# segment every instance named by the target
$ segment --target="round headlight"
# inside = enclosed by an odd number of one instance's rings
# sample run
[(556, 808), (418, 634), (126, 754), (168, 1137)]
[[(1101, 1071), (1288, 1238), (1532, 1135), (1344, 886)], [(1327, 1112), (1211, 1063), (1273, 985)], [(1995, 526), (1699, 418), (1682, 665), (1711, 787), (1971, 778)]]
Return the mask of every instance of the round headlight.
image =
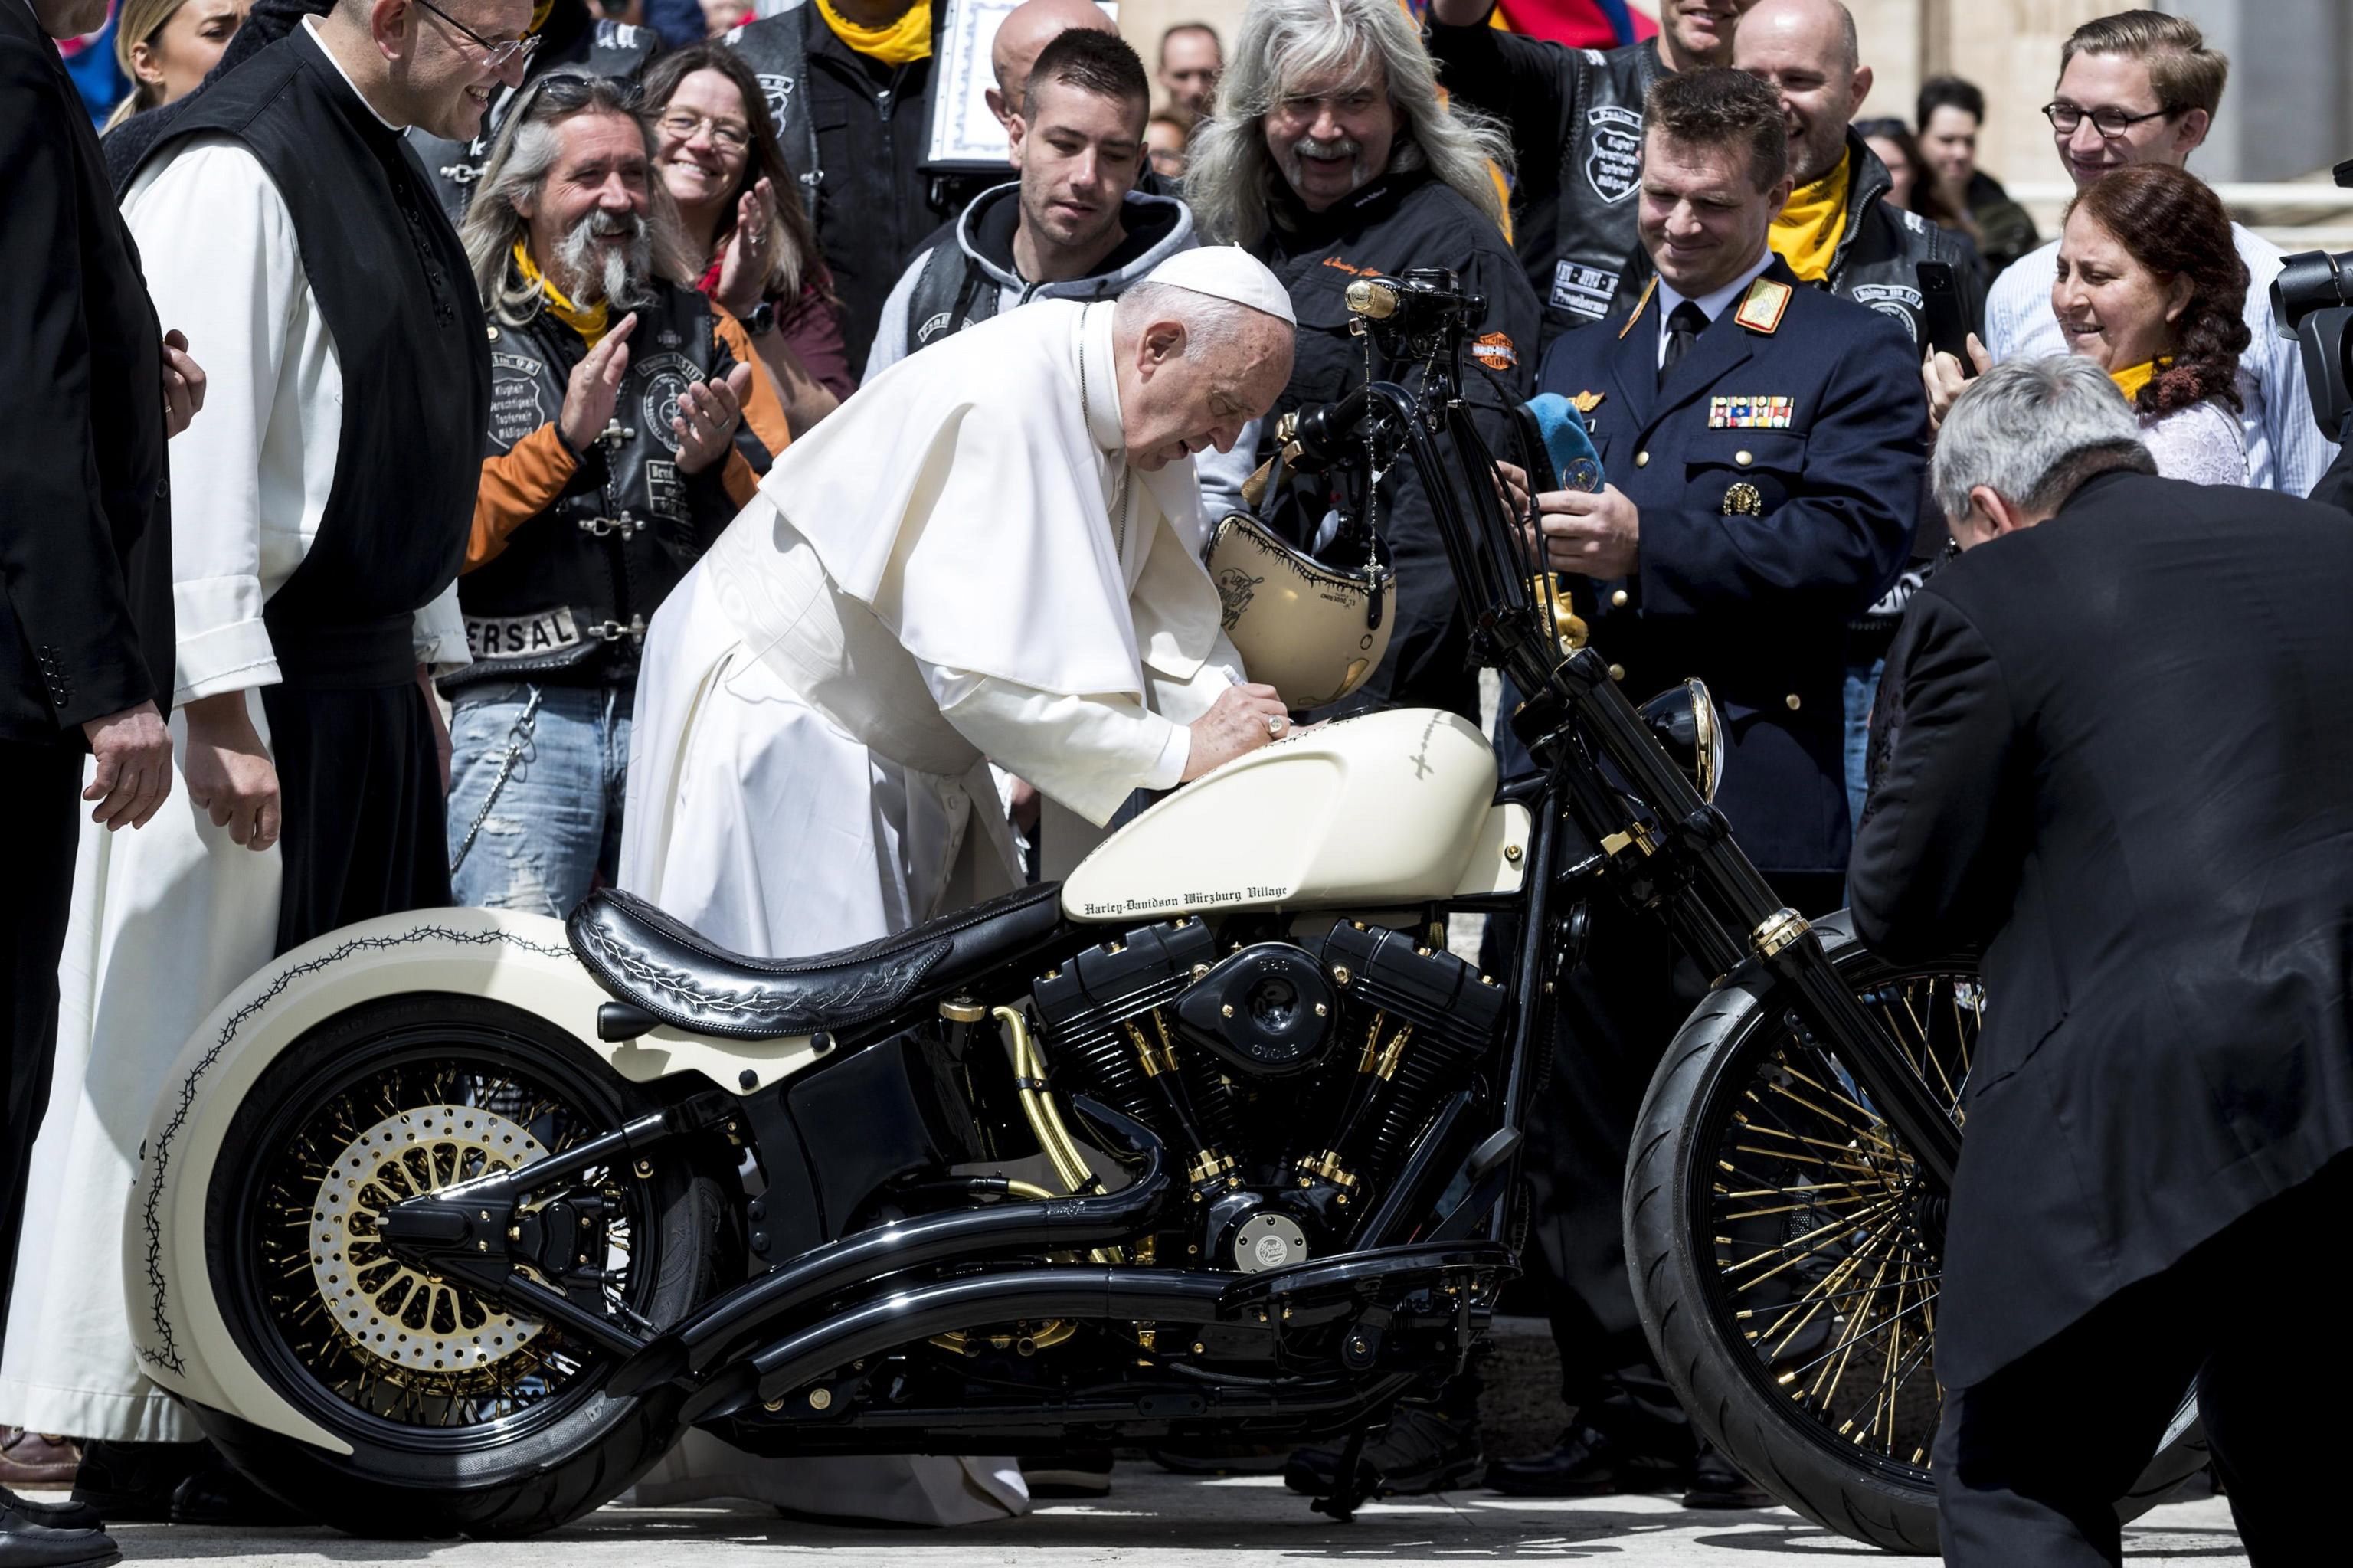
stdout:
[(1655, 696), (1641, 705), (1640, 715), (1665, 749), (1687, 770), (1703, 800), (1712, 802), (1721, 781), (1725, 760), (1724, 726), (1704, 683), (1690, 678), (1678, 686)]

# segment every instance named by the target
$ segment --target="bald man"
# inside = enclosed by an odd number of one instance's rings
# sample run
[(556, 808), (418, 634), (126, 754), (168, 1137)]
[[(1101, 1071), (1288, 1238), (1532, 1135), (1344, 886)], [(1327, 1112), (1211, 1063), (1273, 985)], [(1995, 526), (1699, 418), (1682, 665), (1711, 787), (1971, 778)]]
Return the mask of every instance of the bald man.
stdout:
[(1027, 82), (1041, 50), (1055, 37), (1070, 28), (1088, 28), (1116, 35), (1116, 23), (1092, 0), (1025, 0), (1004, 17), (991, 45), (991, 64), (997, 85), (984, 92), (989, 109), (1009, 132), (1011, 118), (1022, 112)]

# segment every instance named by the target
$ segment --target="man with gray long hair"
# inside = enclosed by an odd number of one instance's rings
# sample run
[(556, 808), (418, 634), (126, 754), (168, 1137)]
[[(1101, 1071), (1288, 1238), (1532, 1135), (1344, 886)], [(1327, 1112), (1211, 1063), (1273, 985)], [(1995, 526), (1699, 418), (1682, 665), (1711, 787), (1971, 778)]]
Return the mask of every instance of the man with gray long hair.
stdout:
[(771, 458), (790, 438), (744, 327), (704, 301), (664, 185), (652, 174), (652, 143), (625, 85), (569, 72), (543, 77), (521, 96), (492, 149), (461, 235), (493, 338), (488, 443), (459, 591), (473, 662), (443, 683), (455, 702), (448, 839), (453, 891), (459, 903), (562, 916), (617, 865), (632, 694), (647, 623), (679, 578), (752, 495)]
[[(1493, 121), (1447, 107), (1414, 26), (1394, 0), (1251, 0), (1219, 92), (1219, 115), (1195, 132), (1184, 193), (1207, 243), (1239, 243), (1266, 261), (1284, 284), (1301, 325), (1294, 370), (1276, 412), (1339, 400), (1367, 378), (1412, 379), (1411, 367), (1368, 362), (1367, 340), (1351, 335), (1343, 291), (1356, 278), (1421, 268), (1449, 269), (1489, 306), (1472, 354), (1514, 399), (1527, 395), (1537, 332), (1537, 302), (1502, 230), (1503, 197), (1495, 171), (1510, 167), (1510, 144)], [(1386, 661), (1347, 704), (1351, 710), (1398, 705), (1446, 707), (1477, 721), (1477, 690), (1451, 572), (1419, 481), (1400, 462), (1382, 484), (1377, 510), (1398, 571), (1398, 624)], [(1202, 461), (1205, 499), (1213, 510), (1233, 506), (1250, 467), (1273, 455), (1271, 417), (1221, 462)], [(1313, 538), (1328, 504), (1319, 487), (1269, 495), (1266, 519), (1303, 546)], [(1475, 369), (1465, 367), (1488, 408), (1501, 401)], [(1501, 414), (1487, 439), (1502, 450)]]
[(2160, 479), (2108, 376), (2086, 359), (2004, 363), (1961, 393), (1940, 433), (1933, 484), (1964, 553), (1910, 602), (1880, 699), (1898, 710), (1892, 753), (1862, 825), (1851, 872), (1853, 925), (1875, 953), (1902, 964), (1983, 945), (1987, 1017), (1963, 1097), (1968, 1129), (1947, 1217), (1935, 1370), (1947, 1398), (1933, 1456), (1947, 1563), (2063, 1568), (2120, 1561), (2116, 1503), (2149, 1459), (2191, 1383), (2246, 1551), (2255, 1563), (2319, 1562), (2333, 1554), (2338, 1452), (2310, 1424), (2353, 1383), (2325, 1255), (2311, 1245), (2353, 1198), (2353, 646), (2342, 633), (2353, 536), (2335, 510), (2271, 493)]

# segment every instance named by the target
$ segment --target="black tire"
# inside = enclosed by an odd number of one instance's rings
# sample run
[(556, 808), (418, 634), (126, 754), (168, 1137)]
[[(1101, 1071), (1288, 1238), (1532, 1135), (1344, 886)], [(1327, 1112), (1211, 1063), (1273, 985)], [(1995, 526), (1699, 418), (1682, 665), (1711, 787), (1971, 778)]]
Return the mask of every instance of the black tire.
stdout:
[[(458, 995), (413, 992), (357, 1006), (314, 1027), (259, 1077), (231, 1124), (207, 1198), (206, 1245), (212, 1281), (232, 1334), (249, 1363), (297, 1409), (353, 1446), (349, 1456), (326, 1451), (214, 1409), (196, 1409), (205, 1432), (250, 1479), (293, 1508), (353, 1535), (385, 1538), (523, 1536), (553, 1529), (616, 1496), (660, 1457), (680, 1432), (674, 1390), (615, 1400), (599, 1392), (612, 1359), (527, 1322), (493, 1367), (443, 1373), (373, 1360), (317, 1298), (338, 1294), (385, 1311), (382, 1329), (401, 1329), (394, 1290), (403, 1272), (388, 1259), (368, 1264), (355, 1194), (342, 1262), (355, 1290), (321, 1291), (295, 1253), (313, 1250), (313, 1233), (305, 1186), (339, 1171), (366, 1116), (443, 1104), (478, 1107), (555, 1150), (655, 1108), (654, 1103), (548, 1021), (505, 1004)], [(625, 1224), (607, 1230), (604, 1263), (624, 1260), (611, 1305), (659, 1327), (676, 1321), (706, 1293), (719, 1251), (723, 1191), (713, 1174), (670, 1155), (600, 1179)], [(406, 1290), (430, 1327), (409, 1326), (437, 1347), (501, 1320), (459, 1290)], [(398, 1161), (420, 1154), (433, 1172), (440, 1152), (406, 1150), (367, 1181), (398, 1181)], [(443, 1424), (427, 1419), (428, 1410), (466, 1417)]]
[[(1942, 1210), (1906, 1181), (1910, 1162), (1825, 1048), (1799, 1031), (1762, 975), (1724, 985), (1684, 1024), (1654, 1076), (1637, 1125), (1625, 1195), (1626, 1245), (1639, 1313), (1662, 1369), (1699, 1430), (1757, 1482), (1811, 1520), (1841, 1535), (1895, 1552), (1937, 1553), (1935, 1495), (1926, 1452), (1942, 1405), (1934, 1373), (1933, 1309)], [(1855, 943), (1842, 915), (1815, 926), (1840, 972), (1904, 1034), (1924, 1075), (1957, 1092), (1973, 1033), (1974, 964), (1888, 965)], [(2122, 1519), (2136, 1517), (2204, 1467), (2208, 1455), (2192, 1410), (2118, 1508)], [(1860, 1351), (1864, 1378), (1881, 1374), (1868, 1399), (1841, 1386)]]

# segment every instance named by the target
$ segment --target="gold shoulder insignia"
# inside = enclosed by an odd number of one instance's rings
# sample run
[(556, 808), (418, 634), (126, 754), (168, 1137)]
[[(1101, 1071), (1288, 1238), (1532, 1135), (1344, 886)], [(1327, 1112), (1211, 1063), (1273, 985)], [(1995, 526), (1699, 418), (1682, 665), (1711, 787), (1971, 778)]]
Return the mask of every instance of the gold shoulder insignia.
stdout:
[(1579, 391), (1569, 399), (1580, 415), (1589, 414), (1603, 400), (1605, 394), (1595, 391)]
[(1765, 334), (1772, 334), (1777, 331), (1793, 291), (1789, 285), (1769, 278), (1760, 277), (1754, 281), (1746, 291), (1735, 318), (1739, 326)]
[(1646, 284), (1635, 306), (1618, 334), (1620, 340), (1624, 339), (1635, 323), (1641, 320), (1655, 291), (1658, 281), (1655, 274)]

